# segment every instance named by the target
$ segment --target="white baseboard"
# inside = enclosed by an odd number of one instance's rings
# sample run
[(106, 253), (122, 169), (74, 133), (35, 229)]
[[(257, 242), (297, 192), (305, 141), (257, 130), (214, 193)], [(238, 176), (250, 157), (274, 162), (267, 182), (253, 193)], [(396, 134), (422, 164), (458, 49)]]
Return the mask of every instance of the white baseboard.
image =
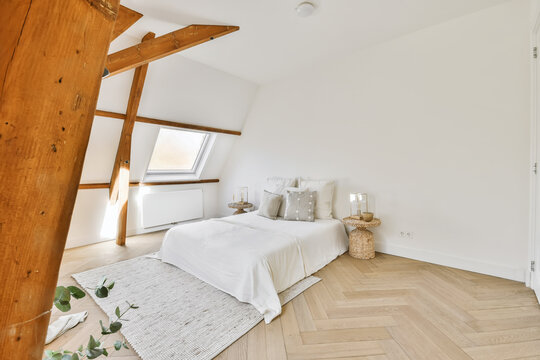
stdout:
[(525, 268), (515, 268), (497, 264), (489, 263), (468, 258), (463, 258), (427, 250), (406, 247), (385, 242), (376, 242), (376, 251), (392, 255), (404, 257), (436, 264), (460, 269), (484, 274), (503, 278), (521, 282), (525, 282)]

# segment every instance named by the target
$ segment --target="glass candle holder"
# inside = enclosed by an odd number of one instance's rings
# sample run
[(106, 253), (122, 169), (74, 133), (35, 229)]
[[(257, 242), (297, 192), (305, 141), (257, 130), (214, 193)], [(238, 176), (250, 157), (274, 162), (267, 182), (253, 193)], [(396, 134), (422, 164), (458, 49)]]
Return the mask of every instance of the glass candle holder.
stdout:
[(368, 212), (368, 195), (365, 193), (350, 193), (349, 199), (350, 201), (350, 215), (352, 218), (361, 219), (364, 212)]
[(233, 202), (237, 202), (241, 204), (247, 203), (248, 201), (248, 187), (238, 187), (233, 195)]

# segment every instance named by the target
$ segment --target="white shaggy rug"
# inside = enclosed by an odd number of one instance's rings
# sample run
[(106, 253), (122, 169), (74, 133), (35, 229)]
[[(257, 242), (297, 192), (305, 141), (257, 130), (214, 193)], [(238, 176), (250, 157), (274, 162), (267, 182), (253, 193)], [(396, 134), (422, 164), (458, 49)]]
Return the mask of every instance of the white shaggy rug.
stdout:
[[(104, 276), (116, 283), (108, 298), (97, 298), (92, 290), (87, 291), (101, 308), (113, 319), (116, 306), (127, 308), (126, 301), (136, 304), (140, 308), (131, 310), (127, 314), (121, 332), (143, 360), (189, 360), (208, 360), (216, 356), (261, 321), (263, 317), (252, 305), (240, 302), (236, 299), (176, 267), (163, 263), (159, 260), (144, 256), (72, 275), (83, 288), (94, 288)], [(294, 285), (279, 295), (283, 305), (320, 280), (321, 279), (311, 276)]]

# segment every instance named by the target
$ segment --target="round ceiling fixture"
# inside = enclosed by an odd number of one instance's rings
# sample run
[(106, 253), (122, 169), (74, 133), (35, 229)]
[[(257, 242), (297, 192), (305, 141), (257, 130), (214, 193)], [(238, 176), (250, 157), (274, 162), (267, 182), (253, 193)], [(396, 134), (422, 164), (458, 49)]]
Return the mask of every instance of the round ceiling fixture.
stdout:
[(296, 11), (299, 17), (307, 17), (313, 14), (314, 10), (315, 12), (315, 7), (313, 3), (309, 2), (302, 2), (296, 7)]

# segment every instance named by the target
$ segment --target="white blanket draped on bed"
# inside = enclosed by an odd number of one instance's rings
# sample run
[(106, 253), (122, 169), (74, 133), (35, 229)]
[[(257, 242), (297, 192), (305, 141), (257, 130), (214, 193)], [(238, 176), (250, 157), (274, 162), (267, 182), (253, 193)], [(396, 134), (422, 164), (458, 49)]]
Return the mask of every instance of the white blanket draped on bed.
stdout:
[(165, 236), (160, 253), (162, 260), (186, 271), (243, 302), (251, 303), (264, 316), (266, 324), (282, 312), (278, 294), (324, 266), (347, 249), (347, 240), (343, 225), (338, 222), (327, 221), (323, 223), (303, 223), (278, 220), (274, 221), (251, 214), (180, 225), (169, 230)]

